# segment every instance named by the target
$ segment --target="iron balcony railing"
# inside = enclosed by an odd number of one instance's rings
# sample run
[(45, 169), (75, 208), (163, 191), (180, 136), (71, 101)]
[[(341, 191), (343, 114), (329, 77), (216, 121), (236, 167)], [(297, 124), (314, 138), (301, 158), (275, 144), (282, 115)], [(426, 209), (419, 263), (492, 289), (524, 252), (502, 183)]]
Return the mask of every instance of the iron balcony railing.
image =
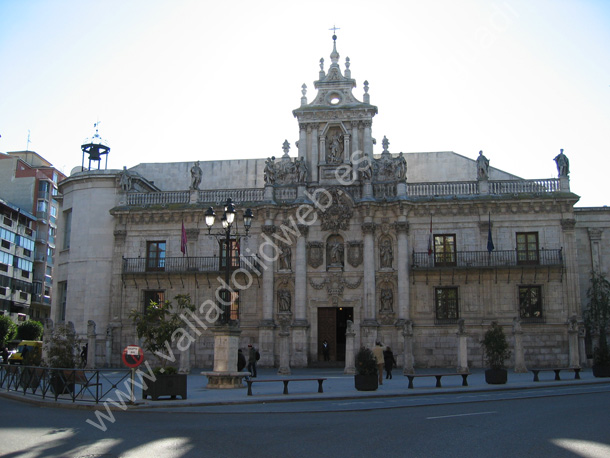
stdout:
[(539, 266), (563, 266), (563, 256), (562, 249), (542, 249), (537, 251), (528, 251), (506, 250), (494, 251), (490, 252), (486, 251), (460, 251), (453, 253), (443, 253), (413, 252), (412, 269), (423, 269), (458, 268), (487, 268), (510, 267)]
[[(225, 259), (217, 257), (188, 257), (169, 257), (157, 259), (135, 258), (123, 258), (123, 274), (128, 274), (149, 273), (153, 274), (162, 272), (165, 273), (192, 273), (209, 272), (220, 273), (225, 272)], [(232, 257), (230, 263), (230, 270), (241, 270), (251, 272), (261, 272), (260, 260), (255, 256), (243, 256), (241, 257)]]

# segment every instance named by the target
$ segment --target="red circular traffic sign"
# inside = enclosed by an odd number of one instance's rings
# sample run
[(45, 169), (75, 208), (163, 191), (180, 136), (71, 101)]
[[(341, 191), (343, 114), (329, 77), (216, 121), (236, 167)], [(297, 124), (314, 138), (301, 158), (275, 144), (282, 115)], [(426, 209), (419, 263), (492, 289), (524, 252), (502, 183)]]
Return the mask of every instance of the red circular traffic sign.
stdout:
[(138, 346), (134, 345), (129, 345), (123, 350), (122, 355), (122, 360), (124, 364), (128, 367), (133, 368), (137, 367), (143, 363), (144, 359), (144, 354), (142, 348)]

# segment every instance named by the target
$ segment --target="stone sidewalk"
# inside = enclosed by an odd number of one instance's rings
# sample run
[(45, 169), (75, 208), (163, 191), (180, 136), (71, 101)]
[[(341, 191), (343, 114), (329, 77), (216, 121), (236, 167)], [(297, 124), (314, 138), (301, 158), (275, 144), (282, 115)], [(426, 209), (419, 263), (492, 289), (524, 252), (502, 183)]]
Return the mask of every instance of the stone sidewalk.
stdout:
[[(466, 392), (542, 388), (562, 385), (610, 383), (610, 379), (595, 378), (589, 368), (581, 370), (579, 379), (574, 379), (574, 372), (565, 370), (560, 373), (561, 381), (555, 381), (555, 372), (541, 372), (539, 376), (540, 382), (533, 382), (533, 373), (515, 373), (509, 370), (508, 381), (506, 385), (489, 385), (485, 382), (484, 369), (473, 369), (468, 377), (468, 387), (462, 387), (462, 376), (442, 377), (442, 388), (436, 388), (436, 378), (432, 376), (414, 379), (414, 389), (408, 389), (408, 378), (402, 374), (402, 369), (394, 369), (392, 379), (386, 380), (384, 375), (383, 384), (375, 391), (362, 392), (355, 389), (353, 375), (344, 375), (342, 369), (326, 368), (322, 369), (312, 368), (292, 369), (291, 376), (278, 376), (276, 368), (259, 368), (257, 380), (278, 379), (277, 383), (252, 383), (252, 396), (247, 395), (246, 382), (243, 389), (206, 389), (207, 378), (200, 373), (204, 370), (193, 369), (188, 377), (187, 400), (161, 399), (157, 401), (138, 399), (135, 408), (194, 406), (299, 401), (313, 401), (347, 399), (440, 394), (451, 392)], [(283, 395), (284, 384), (279, 379), (317, 378), (324, 376), (323, 393), (318, 393), (318, 382), (314, 380), (310, 381), (295, 381), (288, 384), (289, 395)], [(455, 373), (455, 369), (419, 369), (416, 374)]]
[[(252, 383), (252, 396), (247, 396), (247, 386), (245, 382), (242, 389), (207, 389), (207, 377), (201, 374), (210, 369), (192, 369), (188, 376), (187, 387), (187, 400), (162, 398), (156, 401), (141, 399), (141, 389), (136, 388), (135, 404), (129, 406), (129, 410), (142, 410), (158, 408), (172, 408), (203, 406), (213, 406), (283, 402), (297, 402), (406, 396), (429, 395), (449, 393), (462, 393), (556, 387), (560, 386), (610, 383), (609, 378), (595, 378), (589, 367), (580, 371), (580, 379), (575, 379), (573, 371), (561, 371), (561, 381), (556, 381), (554, 372), (540, 372), (539, 381), (535, 383), (533, 373), (515, 373), (509, 370), (507, 385), (489, 385), (485, 382), (484, 369), (472, 369), (468, 378), (468, 386), (462, 386), (462, 376), (442, 377), (442, 388), (436, 388), (436, 378), (432, 376), (414, 379), (414, 389), (408, 389), (408, 378), (402, 374), (402, 369), (394, 369), (392, 379), (386, 380), (384, 374), (383, 384), (375, 391), (356, 391), (354, 384), (354, 375), (344, 375), (341, 368), (306, 368), (292, 369), (291, 376), (279, 376), (276, 368), (259, 368), (257, 380), (279, 380), (273, 383)], [(96, 404), (89, 402), (56, 401), (52, 398), (45, 398), (0, 390), (0, 396), (20, 401), (52, 407), (60, 407), (94, 409)], [(323, 393), (318, 393), (318, 384), (316, 380), (290, 382), (288, 386), (289, 394), (283, 395), (284, 385), (280, 379), (317, 378), (326, 378), (323, 384)], [(417, 369), (416, 374), (455, 373), (455, 369), (437, 369)], [(111, 399), (117, 401), (117, 396), (111, 391), (102, 401)], [(103, 407), (103, 401), (98, 406)], [(120, 388), (125, 391), (124, 385)]]

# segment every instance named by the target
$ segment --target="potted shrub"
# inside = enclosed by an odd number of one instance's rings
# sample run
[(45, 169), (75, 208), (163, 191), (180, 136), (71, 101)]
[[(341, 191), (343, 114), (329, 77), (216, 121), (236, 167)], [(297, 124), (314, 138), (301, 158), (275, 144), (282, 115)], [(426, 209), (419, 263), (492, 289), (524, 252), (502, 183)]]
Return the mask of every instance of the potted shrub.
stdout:
[(355, 357), (355, 366), (356, 370), (355, 381), (355, 388), (360, 391), (375, 391), (378, 387), (378, 372), (377, 361), (371, 350), (365, 347), (361, 347)]
[(51, 336), (48, 336), (48, 343), (47, 360), (43, 363), (53, 369), (50, 372), (50, 384), (52, 389), (56, 396), (63, 394), (71, 394), (74, 390), (74, 383), (70, 381), (70, 375), (76, 366), (76, 358), (79, 348), (73, 326), (62, 324), (58, 324), (54, 329)]
[(608, 347), (607, 336), (608, 325), (610, 322), (610, 283), (602, 274), (591, 273), (591, 285), (587, 292), (587, 297), (589, 301), (589, 305), (587, 309), (584, 313), (584, 319), (589, 331), (599, 335), (599, 343), (594, 349), (592, 370), (595, 377), (610, 377), (610, 351)]
[(133, 309), (130, 316), (135, 325), (138, 338), (142, 339), (144, 350), (156, 356), (160, 364), (152, 368), (156, 380), (148, 380), (143, 391), (143, 400), (150, 396), (156, 401), (160, 396), (169, 396), (174, 400), (178, 395), (186, 400), (187, 374), (178, 374), (177, 368), (166, 364), (172, 357), (171, 343), (175, 340), (180, 329), (187, 325), (180, 317), (187, 309), (192, 311), (196, 308), (191, 304), (190, 295), (179, 295), (174, 298), (174, 303), (168, 300), (161, 304), (151, 301), (144, 311)]
[(485, 379), (488, 384), (505, 384), (507, 381), (507, 371), (505, 367), (505, 360), (510, 358), (511, 354), (507, 340), (502, 328), (495, 320), (485, 334), (483, 339), (482, 344), (484, 350), (485, 360), (489, 368), (485, 372)]

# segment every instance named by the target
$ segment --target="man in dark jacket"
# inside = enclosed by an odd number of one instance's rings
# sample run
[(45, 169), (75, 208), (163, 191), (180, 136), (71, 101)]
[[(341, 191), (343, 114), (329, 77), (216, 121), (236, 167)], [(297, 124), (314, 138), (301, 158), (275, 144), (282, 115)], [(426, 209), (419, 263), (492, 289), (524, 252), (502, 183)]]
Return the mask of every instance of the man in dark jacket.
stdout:
[(252, 346), (254, 345), (250, 344), (248, 346), (249, 353), (248, 351), (248, 361), (247, 370), (251, 373), (252, 377), (256, 377), (257, 375), (257, 360), (256, 356), (257, 354), (257, 350)]

